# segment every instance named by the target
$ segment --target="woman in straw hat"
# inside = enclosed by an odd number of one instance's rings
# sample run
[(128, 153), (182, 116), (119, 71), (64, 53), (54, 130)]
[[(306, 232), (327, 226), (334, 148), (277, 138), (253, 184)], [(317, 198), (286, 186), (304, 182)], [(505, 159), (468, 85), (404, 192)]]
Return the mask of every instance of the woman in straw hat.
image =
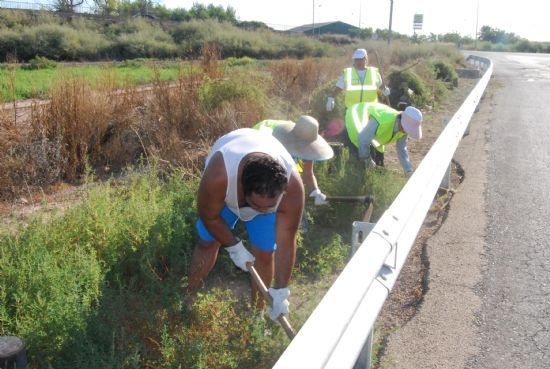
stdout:
[(313, 169), (313, 162), (327, 160), (333, 157), (334, 153), (331, 147), (319, 133), (319, 124), (317, 120), (311, 116), (303, 115), (295, 122), (283, 120), (264, 120), (256, 124), (253, 128), (271, 135), (279, 140), (295, 160), (297, 160), (299, 171), (303, 173), (303, 180), (309, 192), (309, 197), (313, 198), (315, 205), (322, 205), (327, 203), (326, 197), (319, 188)]

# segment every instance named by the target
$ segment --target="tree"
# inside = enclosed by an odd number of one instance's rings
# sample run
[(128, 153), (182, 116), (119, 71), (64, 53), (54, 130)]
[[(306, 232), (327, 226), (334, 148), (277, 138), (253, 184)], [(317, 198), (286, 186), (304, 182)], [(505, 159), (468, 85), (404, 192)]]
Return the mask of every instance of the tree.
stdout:
[(56, 0), (53, 6), (54, 6), (55, 10), (59, 12), (65, 12), (74, 13), (77, 7), (83, 4), (85, 0)]
[(94, 3), (96, 7), (96, 12), (103, 15), (113, 15), (118, 13), (118, 5), (117, 0), (93, 0)]
[(484, 41), (488, 41), (494, 43), (513, 43), (517, 42), (521, 40), (521, 38), (513, 33), (508, 33), (502, 30), (488, 26), (482, 26), (480, 31), (479, 40)]

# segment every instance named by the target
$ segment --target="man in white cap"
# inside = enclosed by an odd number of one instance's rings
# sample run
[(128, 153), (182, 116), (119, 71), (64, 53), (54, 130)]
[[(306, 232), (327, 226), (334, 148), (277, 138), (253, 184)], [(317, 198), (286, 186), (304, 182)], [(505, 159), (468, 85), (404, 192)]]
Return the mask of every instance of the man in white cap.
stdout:
[(297, 122), (282, 120), (265, 120), (256, 124), (253, 128), (272, 135), (279, 140), (291, 155), (298, 163), (298, 169), (303, 175), (303, 180), (309, 193), (309, 197), (313, 198), (315, 205), (322, 205), (327, 203), (325, 194), (323, 194), (319, 188), (313, 169), (313, 162), (331, 159), (334, 155), (332, 148), (319, 133), (319, 124), (317, 120), (310, 116), (304, 115), (299, 117)]
[[(243, 128), (231, 132), (223, 136), (216, 141), (208, 157), (198, 190), (197, 203), (199, 218), (197, 225), (199, 240), (194, 249), (190, 269), (188, 283), (188, 291), (193, 292), (200, 288), (216, 261), (220, 248), (224, 248), (236, 266), (247, 272), (247, 262), (253, 262), (258, 273), (269, 290), (274, 302), (269, 310), (270, 318), (276, 320), (281, 314), (288, 315), (289, 309), (288, 297), (290, 293), (288, 287), (295, 260), (297, 234), (304, 205), (304, 191), (302, 181), (292, 157), (277, 139), (249, 128)], [(251, 246), (252, 254), (247, 250), (240, 239), (234, 235), (233, 230), (238, 220), (244, 221)], [(258, 309), (263, 308), (263, 300), (259, 298), (257, 286), (252, 282), (252, 299)]]
[(347, 110), (345, 121), (347, 133), (352, 144), (358, 148), (359, 157), (365, 160), (366, 167), (371, 168), (376, 166), (373, 156), (374, 151), (384, 153), (384, 145), (394, 142), (396, 142), (397, 154), (402, 167), (406, 175), (409, 176), (413, 173), (413, 166), (409, 158), (407, 147), (407, 141), (408, 137), (415, 139), (421, 139), (422, 135), (421, 125), (422, 119), (422, 114), (417, 108), (410, 106), (401, 112), (381, 103), (359, 103)]
[(337, 82), (332, 96), (327, 97), (326, 108), (327, 111), (332, 111), (335, 106), (335, 98), (341, 91), (345, 91), (344, 101), (347, 109), (356, 104), (362, 102), (378, 102), (378, 89), (382, 89), (383, 96), (389, 96), (390, 92), (389, 88), (385, 86), (377, 67), (368, 67), (368, 58), (366, 49), (361, 48), (355, 50), (352, 56), (353, 62), (353, 67), (345, 68)]

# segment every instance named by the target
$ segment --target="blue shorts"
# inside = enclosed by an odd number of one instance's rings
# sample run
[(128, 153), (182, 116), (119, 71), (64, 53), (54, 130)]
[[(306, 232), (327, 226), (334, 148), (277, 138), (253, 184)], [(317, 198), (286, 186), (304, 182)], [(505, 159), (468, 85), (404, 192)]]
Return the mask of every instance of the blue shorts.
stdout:
[[(276, 213), (270, 213), (266, 214), (259, 214), (249, 221), (245, 221), (245, 225), (249, 236), (250, 242), (256, 247), (264, 251), (274, 251), (276, 248), (275, 229), (276, 221)], [(226, 205), (220, 215), (230, 229), (234, 229), (239, 217), (231, 211)], [(196, 226), (201, 240), (208, 241), (213, 241), (215, 238), (209, 233), (199, 216)]]

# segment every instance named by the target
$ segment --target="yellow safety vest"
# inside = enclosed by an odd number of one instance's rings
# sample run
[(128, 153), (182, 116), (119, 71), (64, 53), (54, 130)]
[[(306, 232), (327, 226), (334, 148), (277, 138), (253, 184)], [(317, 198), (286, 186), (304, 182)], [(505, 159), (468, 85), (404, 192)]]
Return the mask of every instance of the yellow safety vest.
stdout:
[(349, 108), (354, 105), (361, 102), (378, 102), (378, 97), (377, 92), (379, 82), (380, 84), (378, 69), (374, 67), (367, 67), (365, 77), (362, 83), (355, 68), (353, 66), (348, 68), (344, 69), (345, 94), (344, 98), (346, 107)]
[(398, 140), (406, 135), (404, 132), (399, 131), (394, 134), (395, 123), (399, 112), (386, 105), (379, 103), (359, 103), (346, 110), (345, 125), (351, 142), (357, 147), (359, 146), (358, 136), (361, 131), (367, 124), (371, 117), (375, 119), (379, 124), (372, 143), (376, 150), (382, 153), (384, 152), (384, 145)]

